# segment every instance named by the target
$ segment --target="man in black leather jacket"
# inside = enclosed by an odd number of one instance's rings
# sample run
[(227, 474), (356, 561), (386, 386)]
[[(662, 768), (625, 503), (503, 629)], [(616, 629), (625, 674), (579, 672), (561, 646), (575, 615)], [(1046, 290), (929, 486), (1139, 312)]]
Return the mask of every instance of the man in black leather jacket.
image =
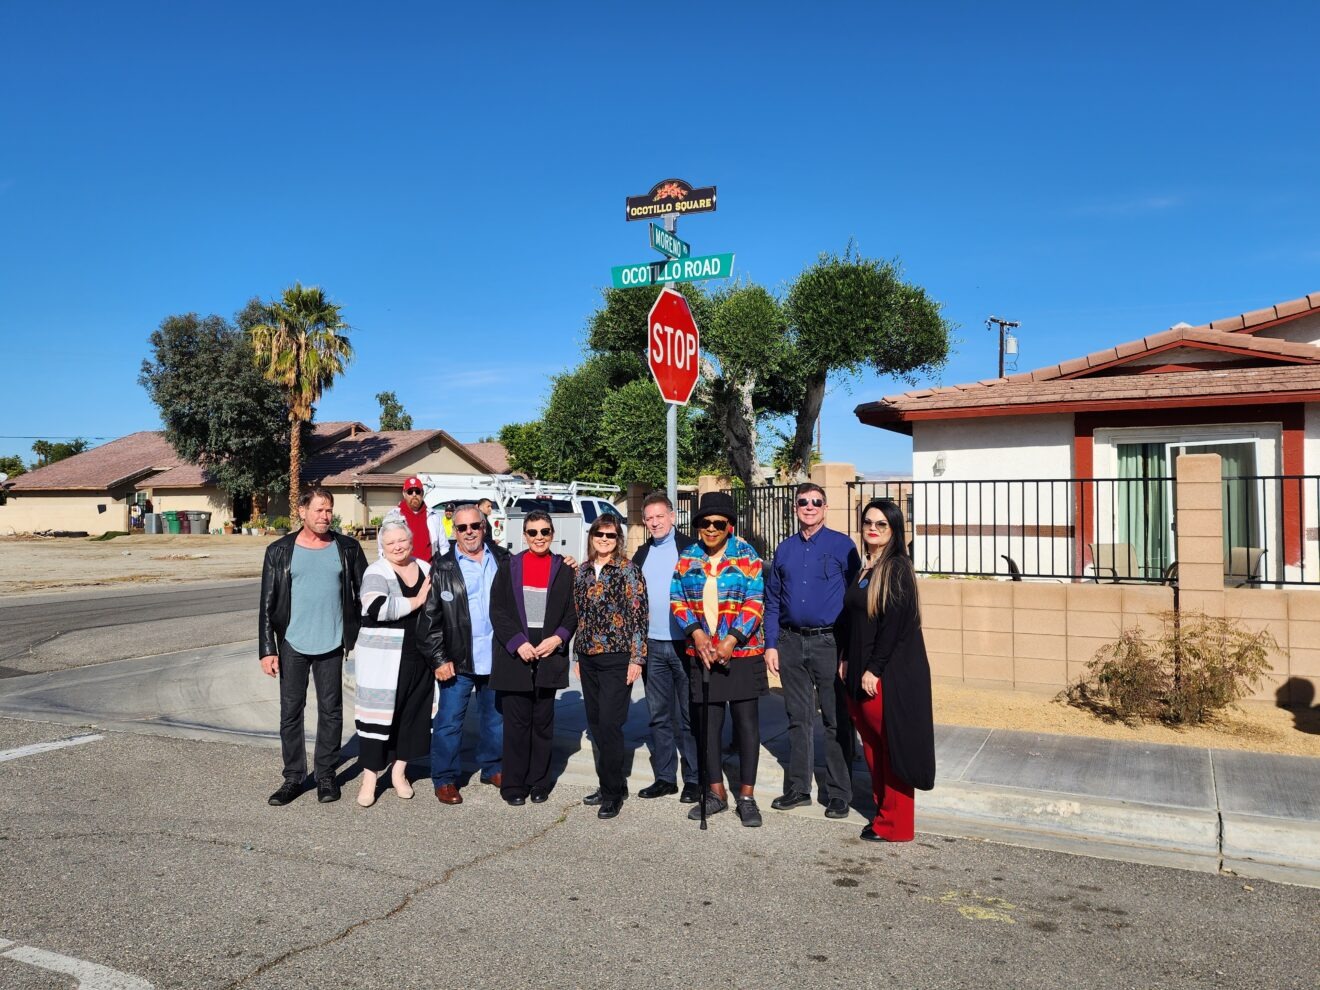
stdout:
[(489, 596), (496, 572), (510, 556), (509, 551), (484, 541), (485, 518), (474, 505), (461, 506), (454, 514), (454, 540), (449, 551), (432, 564), (430, 592), (417, 627), (418, 649), (431, 660), (440, 688), (440, 699), (432, 730), (432, 778), (436, 797), (442, 804), (462, 804), (457, 784), (460, 767), (459, 750), (469, 701), (476, 694), (482, 731), (476, 754), (483, 782), (499, 787), (502, 782), (502, 722), (489, 681), (492, 657), (493, 630), (489, 618)]
[(314, 765), (319, 802), (335, 802), (341, 794), (335, 776), (342, 740), (342, 666), (345, 653), (353, 648), (360, 626), (359, 592), (367, 560), (357, 540), (332, 532), (333, 494), (318, 487), (302, 492), (297, 510), (303, 527), (271, 544), (265, 553), (258, 620), (262, 671), (280, 680), (281, 738), (285, 783), (268, 799), (271, 806), (287, 805), (302, 792), (306, 773), (304, 715), (309, 675), (316, 683), (318, 715)]

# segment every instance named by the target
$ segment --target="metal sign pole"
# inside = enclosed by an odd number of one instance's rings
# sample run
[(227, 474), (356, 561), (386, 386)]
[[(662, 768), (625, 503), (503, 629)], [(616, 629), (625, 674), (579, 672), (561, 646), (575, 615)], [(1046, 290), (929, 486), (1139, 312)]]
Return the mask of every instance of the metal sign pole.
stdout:
[[(666, 481), (667, 495), (671, 505), (677, 506), (677, 404), (668, 402), (666, 417), (666, 442), (667, 446), (666, 469)], [(668, 214), (663, 217), (664, 228), (668, 233), (677, 235), (677, 216)], [(667, 282), (664, 287), (673, 289), (674, 282)]]

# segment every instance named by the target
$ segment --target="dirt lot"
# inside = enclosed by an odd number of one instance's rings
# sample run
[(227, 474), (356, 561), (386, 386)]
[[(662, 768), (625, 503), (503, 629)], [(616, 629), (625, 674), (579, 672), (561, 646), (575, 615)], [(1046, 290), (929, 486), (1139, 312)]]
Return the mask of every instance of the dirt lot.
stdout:
[[(0, 595), (140, 584), (259, 577), (264, 549), (274, 537), (137, 536), (97, 542), (81, 539), (0, 538)], [(1130, 726), (1107, 722), (1038, 694), (976, 688), (954, 683), (936, 683), (934, 695), (937, 722), (1119, 739), (1139, 742), (1252, 750), (1320, 757), (1320, 706), (1309, 709), (1281, 709), (1264, 702), (1249, 703), (1211, 727), (1180, 729), (1159, 725)], [(374, 544), (364, 548), (369, 560), (375, 557)]]
[(259, 577), (264, 549), (276, 537), (212, 536), (139, 536), (119, 537), (103, 542), (74, 538), (0, 537), (0, 595), (125, 585)]

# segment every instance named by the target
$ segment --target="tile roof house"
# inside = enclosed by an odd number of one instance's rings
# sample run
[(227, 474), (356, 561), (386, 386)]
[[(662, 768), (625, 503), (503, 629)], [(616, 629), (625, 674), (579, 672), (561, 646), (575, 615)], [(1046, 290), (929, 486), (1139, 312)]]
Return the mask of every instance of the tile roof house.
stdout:
[[(4, 486), (11, 497), (0, 509), (0, 533), (69, 530), (93, 533), (129, 529), (130, 507), (149, 503), (152, 511), (191, 510), (210, 512), (213, 530), (234, 518), (234, 504), (213, 483), (203, 468), (181, 460), (159, 431), (140, 431), (20, 476)], [(314, 423), (304, 467), (304, 484), (321, 484), (336, 493), (339, 513), (344, 520), (364, 523), (399, 501), (402, 481), (415, 472), (492, 473), (492, 465), (441, 430), (376, 432), (357, 421)], [(272, 517), (289, 513), (285, 505), (271, 504), (267, 514)]]
[[(1180, 453), (1218, 453), (1226, 478), (1320, 474), (1320, 292), (1308, 296), (1197, 326), (1183, 325), (1029, 372), (964, 384), (916, 389), (856, 406), (855, 413), (863, 423), (913, 436), (913, 479), (954, 483), (1034, 481), (1078, 479), (1158, 479), (1172, 476)], [(1040, 518), (1028, 528), (1053, 538), (1066, 529), (1070, 544), (1066, 555), (1082, 565), (1094, 566), (1093, 545), (1139, 540), (1138, 555), (1148, 575), (1169, 562), (1173, 508), (1130, 486), (1111, 486), (1111, 514), (1156, 519), (1145, 537), (1130, 536), (1121, 517), (1100, 533), (1105, 508), (1075, 483), (1051, 522)], [(1268, 565), (1277, 580), (1320, 547), (1306, 548), (1305, 534), (1315, 542), (1315, 506), (1302, 504), (1302, 486), (1279, 482), (1225, 509), (1226, 546), (1258, 547), (1269, 553)], [(1018, 509), (1004, 536), (1024, 528)], [(1266, 512), (1269, 501), (1279, 502), (1280, 512)]]

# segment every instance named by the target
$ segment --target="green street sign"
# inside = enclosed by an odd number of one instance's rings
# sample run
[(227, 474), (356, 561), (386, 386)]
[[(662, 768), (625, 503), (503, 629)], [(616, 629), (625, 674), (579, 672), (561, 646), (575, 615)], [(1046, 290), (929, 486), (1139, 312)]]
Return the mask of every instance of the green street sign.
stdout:
[(661, 262), (616, 266), (611, 269), (613, 287), (618, 288), (640, 287), (668, 282), (687, 282), (730, 277), (733, 269), (734, 253), (706, 256), (688, 257)]
[(650, 234), (650, 244), (652, 248), (671, 258), (680, 259), (690, 256), (690, 245), (659, 225), (652, 222), (649, 226)]

